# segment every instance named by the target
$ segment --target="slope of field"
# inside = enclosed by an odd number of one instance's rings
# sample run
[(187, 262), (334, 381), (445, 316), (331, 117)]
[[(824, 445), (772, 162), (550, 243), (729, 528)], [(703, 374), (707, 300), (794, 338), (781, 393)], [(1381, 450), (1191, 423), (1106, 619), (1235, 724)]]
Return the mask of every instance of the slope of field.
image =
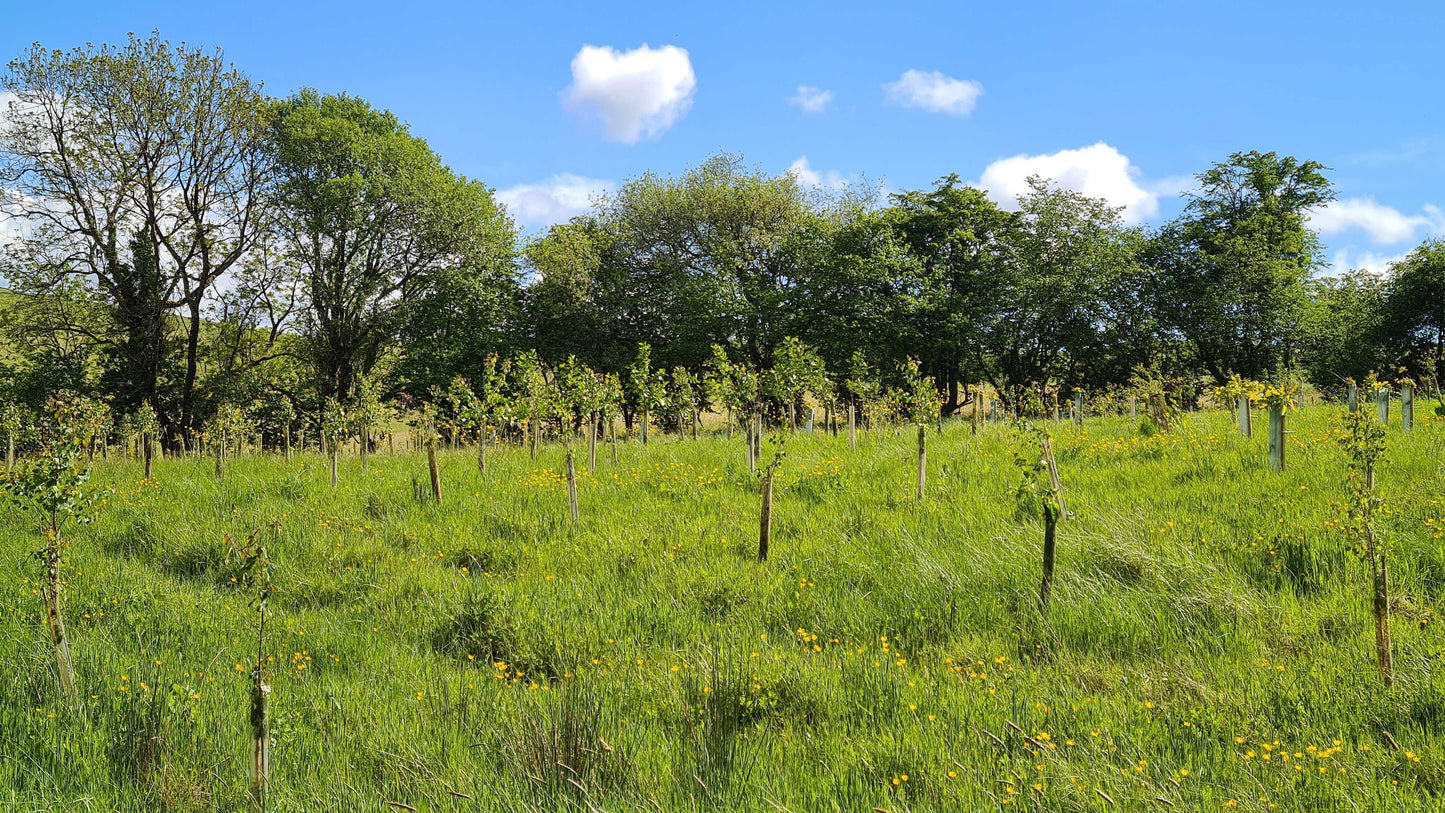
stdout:
[(1339, 529), (1346, 492), (1337, 407), (1314, 407), (1292, 416), (1288, 472), (1268, 472), (1264, 438), (1240, 439), (1226, 414), (1187, 415), (1173, 433), (1145, 438), (1121, 418), (1051, 426), (1071, 515), (1060, 526), (1057, 582), (1047, 618), (1036, 610), (1042, 528), (1034, 510), (1017, 505), (1015, 453), (1038, 451), (1001, 425), (974, 437), (965, 423), (930, 434), (928, 496), (915, 502), (912, 430), (862, 434), (855, 453), (841, 436), (790, 438), (776, 499), (771, 561), (756, 562), (758, 485), (745, 473), (742, 438), (666, 439), (599, 450), (597, 472), (581, 476), (581, 522), (568, 521), (561, 448), (492, 450), (484, 477), (471, 449), (442, 454), (443, 506), (413, 496), (427, 481), (424, 455), (342, 460), (340, 489), (332, 492), (322, 458), (241, 457), (218, 485), (211, 460), (161, 460), (147, 483), (133, 461), (99, 463), (95, 480), (113, 490), (96, 522), (73, 532), (67, 611), (84, 704), (77, 712), (62, 700), (40, 618), (34, 520), (7, 507), (0, 519), (0, 808), (7, 810), (245, 810), (250, 667), (255, 655), (255, 614), (233, 551), (258, 529), (278, 567), (267, 643), (274, 688), (273, 810), (1161, 810), (1431, 810), (1445, 797), (1445, 677), (1437, 667), (1445, 640), (1432, 609), (1445, 584), (1445, 420), (1422, 420), (1411, 435), (1393, 426), (1378, 483), (1388, 505), (1379, 529), (1390, 551), (1397, 685), (1384, 690), (1374, 666), (1367, 566)]

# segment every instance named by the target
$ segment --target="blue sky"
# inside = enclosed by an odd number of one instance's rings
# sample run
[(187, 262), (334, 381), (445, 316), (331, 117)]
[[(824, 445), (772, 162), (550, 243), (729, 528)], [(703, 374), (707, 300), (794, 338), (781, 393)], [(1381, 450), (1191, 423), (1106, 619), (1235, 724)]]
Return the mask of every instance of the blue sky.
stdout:
[(866, 177), (892, 190), (919, 188), (952, 171), (1006, 202), (1030, 171), (1059, 176), (1067, 184), (1129, 206), (1129, 219), (1150, 224), (1175, 213), (1190, 175), (1240, 149), (1276, 150), (1329, 165), (1341, 202), (1316, 218), (1335, 268), (1382, 265), (1445, 227), (1445, 108), (1440, 103), (1445, 67), (1440, 46), (1445, 2), (1340, 2), (850, 3), (579, 4), (350, 2), (122, 3), (76, 0), (59, 9), (40, 2), (7, 4), (0, 17), (0, 53), (12, 58), (33, 41), (58, 49), (158, 30), (169, 39), (222, 47), (231, 60), (277, 95), (305, 86), (357, 94), (407, 120), (456, 170), (496, 187), (521, 221), (533, 228), (575, 212), (588, 193), (648, 170), (674, 173), (718, 150), (738, 152), (771, 171), (795, 168), (806, 182), (826, 184)]

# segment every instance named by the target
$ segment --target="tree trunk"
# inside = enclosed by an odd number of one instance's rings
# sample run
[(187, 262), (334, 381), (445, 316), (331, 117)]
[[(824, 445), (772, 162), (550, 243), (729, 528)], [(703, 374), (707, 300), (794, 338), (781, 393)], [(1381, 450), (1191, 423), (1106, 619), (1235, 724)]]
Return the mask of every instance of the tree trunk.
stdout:
[(216, 442), (215, 449), (215, 474), (218, 482), (223, 482), (224, 478), (223, 463), (225, 453), (226, 443), (225, 433), (223, 432)]
[(648, 444), (649, 432), (649, 417), (648, 410), (644, 408), (640, 411), (641, 430), (641, 440), (644, 445)]
[(190, 310), (186, 351), (186, 370), (183, 383), (181, 402), (181, 418), (183, 430), (188, 431), (194, 427), (194, 390), (197, 377), (198, 363), (198, 352), (202, 319), (200, 298), (196, 298), (189, 305)]
[(479, 426), (478, 433), (478, 466), (479, 474), (485, 475), (487, 470), (487, 448), (489, 439), (485, 428)]
[(333, 441), (330, 445), (329, 452), (329, 471), (330, 485), (333, 491), (338, 488), (339, 480), (339, 444)]
[(359, 453), (361, 465), (364, 472), (367, 469), (370, 438), (369, 426), (362, 426), (359, 441)]
[(152, 475), (153, 457), (153, 442), (148, 433), (141, 434), (141, 451), (144, 463), (144, 475), (145, 479), (150, 480)]

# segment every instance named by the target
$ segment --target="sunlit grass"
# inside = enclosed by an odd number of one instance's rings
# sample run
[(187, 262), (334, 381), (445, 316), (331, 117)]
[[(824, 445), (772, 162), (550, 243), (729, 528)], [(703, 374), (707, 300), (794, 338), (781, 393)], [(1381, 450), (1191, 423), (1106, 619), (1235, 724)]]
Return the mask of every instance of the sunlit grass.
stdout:
[(0, 806), (7, 810), (246, 809), (247, 689), (255, 618), (227, 552), (259, 527), (278, 566), (272, 624), (275, 810), (378, 810), (389, 800), (424, 810), (662, 810), (1291, 809), (1434, 809), (1445, 792), (1445, 688), (1433, 602), (1445, 585), (1445, 422), (1420, 420), (1413, 435), (1391, 429), (1389, 458), (1379, 476), (1393, 579), (1397, 686), (1384, 691), (1373, 666), (1367, 566), (1337, 527), (1346, 490), (1335, 409), (1319, 406), (1292, 417), (1288, 472), (1267, 472), (1264, 438), (1239, 439), (1226, 414), (1188, 415), (1174, 433), (1145, 438), (1125, 419), (1051, 425), (1071, 516), (1061, 525), (1057, 574), (1048, 618), (1036, 612), (1041, 523), (1008, 493), (1019, 478), (1011, 456), (1025, 445), (998, 425), (975, 437), (965, 422), (929, 439), (929, 496), (914, 500), (914, 435), (886, 430), (862, 435), (855, 454), (842, 436), (792, 439), (777, 485), (770, 561), (756, 562), (757, 496), (739, 437), (623, 444), (617, 465), (601, 450), (595, 473), (580, 465), (581, 522), (569, 522), (560, 443), (531, 459), (524, 449), (494, 450), (482, 478), (472, 449), (443, 453), (444, 505), (413, 499), (413, 481), (427, 482), (424, 455), (343, 459), (340, 490), (331, 492), (323, 458), (244, 457), (231, 463), (223, 486), (208, 459), (158, 461), (153, 482), (141, 482), (139, 462), (101, 462), (96, 479), (114, 490), (98, 521), (74, 534), (67, 611), (84, 704), (74, 711), (63, 702), (41, 626), (33, 531), (18, 511), (0, 513)]

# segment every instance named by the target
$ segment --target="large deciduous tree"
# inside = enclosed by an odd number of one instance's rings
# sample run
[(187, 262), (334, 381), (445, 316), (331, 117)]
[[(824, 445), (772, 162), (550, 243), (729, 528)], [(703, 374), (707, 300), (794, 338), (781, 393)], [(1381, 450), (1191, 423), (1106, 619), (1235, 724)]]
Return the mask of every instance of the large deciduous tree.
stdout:
[(1037, 177), (1029, 179), (1031, 191), (1018, 199), (1019, 212), (1003, 242), (1000, 272), (991, 286), (997, 310), (983, 331), (982, 341), (989, 360), (990, 378), (1009, 397), (1026, 387), (1039, 387), (1051, 382), (1065, 386), (1097, 383), (1105, 377), (1092, 375), (1109, 367), (1109, 354), (1121, 346), (1128, 347), (1138, 321), (1136, 302), (1129, 295), (1138, 272), (1133, 241), (1121, 222), (1120, 210), (1098, 199), (1053, 186)]
[(959, 381), (977, 381), (985, 371), (981, 344), (985, 332), (993, 328), (999, 314), (1002, 262), (1007, 255), (1004, 244), (1017, 217), (997, 207), (980, 189), (960, 184), (957, 174), (940, 179), (932, 190), (908, 192), (892, 196), (891, 220), (903, 240), (907, 253), (918, 262), (922, 284), (914, 321), (918, 344), (909, 351), (920, 358), (940, 389), (946, 392), (945, 411), (955, 411), (960, 404)]
[(1416, 376), (1438, 376), (1445, 363), (1445, 239), (1434, 239), (1424, 243), (1391, 267), (1383, 311), (1385, 334), (1402, 353)]
[(1187, 342), (1198, 364), (1222, 384), (1232, 374), (1263, 379), (1291, 363), (1306, 299), (1305, 283), (1323, 262), (1317, 236), (1307, 225), (1308, 212), (1335, 197), (1321, 163), (1254, 151), (1235, 154), (1196, 176), (1200, 187), (1190, 194), (1184, 214), (1161, 229), (1154, 242), (1150, 261), (1160, 270), (1156, 304), (1166, 325)]
[(513, 284), (514, 227), (485, 185), (454, 174), (437, 155), (390, 112), (378, 110), (359, 98), (303, 90), (278, 106), (273, 137), (278, 171), (278, 229), (302, 277), (310, 305), (304, 325), (322, 394), (342, 400), (349, 396), (359, 378), (369, 374), (408, 325), (416, 341), (449, 347), (465, 335), (483, 335), (493, 325), (472, 323), (468, 317), (491, 312), (490, 284)]
[[(142, 403), (167, 404), (162, 417), (168, 428), (193, 429), (197, 420), (194, 408), (204, 304), (220, 278), (247, 255), (263, 229), (264, 193), (269, 176), (266, 145), (268, 108), (259, 86), (225, 62), (219, 52), (173, 45), (154, 34), (145, 40), (132, 36), (124, 46), (86, 46), (69, 51), (47, 50), (37, 45), (10, 64), (0, 86), (13, 95), (0, 136), (0, 185), (10, 190), (9, 213), (28, 225), (6, 264), (13, 285), (43, 295), (69, 277), (84, 277), (112, 308), (115, 326), (110, 337), (120, 361), (111, 385), (118, 408), (131, 409)], [(184, 370), (174, 397), (158, 399), (160, 372), (167, 350), (167, 315), (177, 309), (186, 317)]]

